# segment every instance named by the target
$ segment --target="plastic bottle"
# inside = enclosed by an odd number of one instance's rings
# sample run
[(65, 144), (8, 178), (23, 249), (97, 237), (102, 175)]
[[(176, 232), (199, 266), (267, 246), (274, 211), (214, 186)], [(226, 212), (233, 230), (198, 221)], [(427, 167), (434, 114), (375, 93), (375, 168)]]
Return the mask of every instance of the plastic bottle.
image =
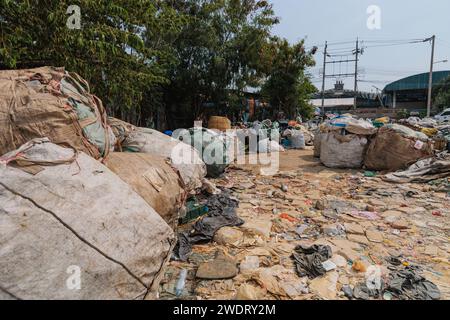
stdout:
[(175, 293), (177, 297), (181, 296), (186, 283), (187, 271), (186, 269), (182, 269), (180, 272), (180, 273), (175, 289)]

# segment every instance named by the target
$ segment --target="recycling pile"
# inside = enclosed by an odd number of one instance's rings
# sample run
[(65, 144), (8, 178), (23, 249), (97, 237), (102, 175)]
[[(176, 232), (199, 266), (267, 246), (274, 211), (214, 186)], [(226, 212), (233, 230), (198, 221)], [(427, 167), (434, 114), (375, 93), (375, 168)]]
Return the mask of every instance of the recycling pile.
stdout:
[(408, 166), (422, 159), (428, 158), (433, 156), (433, 149), (431, 141), (426, 135), (422, 133), (397, 124), (389, 124), (379, 129), (377, 134), (372, 140), (368, 148), (365, 158), (364, 164), (368, 169), (380, 171), (394, 171), (404, 169)]
[[(390, 124), (388, 118), (379, 118), (372, 123), (361, 119), (356, 119), (348, 115), (336, 117), (322, 124), (314, 140), (314, 155), (320, 158), (324, 165), (331, 168), (364, 168), (375, 171), (392, 171), (403, 170), (420, 160), (432, 158), (435, 156), (435, 150), (443, 150), (439, 143), (439, 136), (445, 136), (445, 128), (440, 129), (433, 127), (434, 123), (431, 119), (418, 121), (412, 119), (402, 122), (408, 125)], [(422, 127), (414, 127), (411, 123), (417, 125), (419, 122)]]
[[(161, 282), (161, 299), (204, 300), (254, 300), (258, 299), (279, 300), (427, 300), (450, 299), (450, 249), (447, 237), (450, 224), (450, 188), (445, 177), (428, 182), (395, 184), (383, 180), (383, 176), (366, 177), (363, 170), (342, 170), (326, 168), (312, 158), (312, 150), (289, 150), (280, 154), (280, 170), (277, 175), (263, 176), (258, 165), (232, 165), (221, 178), (211, 180), (227, 196), (219, 201), (222, 206), (212, 206), (213, 211), (204, 222), (184, 229), (185, 241), (180, 248), (188, 248), (189, 255), (171, 261)], [(230, 213), (229, 220), (215, 220), (217, 207)], [(442, 166), (437, 162), (430, 164), (430, 178)]]
[(205, 164), (197, 151), (189, 145), (155, 130), (147, 128), (139, 128), (131, 125), (123, 121), (113, 118), (109, 118), (108, 122), (111, 126), (117, 138), (118, 144), (118, 149), (127, 152), (134, 152), (150, 154), (169, 159), (171, 164), (179, 173), (186, 189), (190, 192), (202, 187), (202, 181), (207, 173)]
[[(0, 71), (0, 299), (172, 299), (176, 297), (192, 299), (450, 299), (448, 228), (450, 184), (450, 154), (437, 147), (439, 139), (449, 140), (449, 126), (437, 127), (432, 122), (411, 120), (404, 126), (380, 121), (380, 130), (367, 121), (341, 116), (323, 123), (318, 130), (296, 123), (256, 122), (244, 132), (212, 130), (198, 127), (176, 131), (172, 137), (152, 129), (137, 127), (115, 118), (108, 118), (101, 101), (90, 92), (89, 84), (79, 76), (61, 68), (45, 67), (28, 70)], [(252, 153), (276, 153), (280, 161), (274, 175), (266, 175), (262, 165), (234, 163), (245, 147), (240, 134), (256, 136), (256, 144), (245, 156), (259, 156)], [(67, 290), (67, 276), (79, 272), (83, 282), (79, 290)], [(375, 266), (382, 274), (375, 286), (365, 280), (366, 271)], [(363, 166), (374, 171), (396, 171), (379, 177), (377, 172), (342, 171), (335, 168), (359, 169)], [(321, 163), (312, 157), (311, 143)]]
[[(188, 193), (198, 193), (205, 184), (206, 167), (196, 150), (191, 146), (151, 129), (137, 128), (125, 122), (108, 117), (100, 99), (90, 93), (89, 84), (77, 74), (67, 72), (62, 68), (44, 67), (25, 70), (0, 71), (0, 298), (17, 299), (140, 299), (157, 297), (160, 281), (176, 243), (176, 232)], [(83, 282), (80, 290), (66, 290), (67, 273), (79, 272)]]
[(83, 152), (97, 159), (106, 157), (115, 144), (115, 138), (107, 123), (106, 111), (100, 99), (90, 93), (89, 85), (78, 74), (66, 72), (63, 68), (42, 67), (37, 69), (0, 71), (0, 155), (18, 148), (22, 145), (35, 138), (48, 137), (52, 142), (72, 147)]
[(320, 137), (315, 139), (316, 144), (315, 147), (315, 154), (320, 156), (321, 162), (326, 166), (332, 168), (359, 168), (363, 166), (365, 152), (369, 141), (369, 137), (376, 132), (376, 128), (370, 123), (363, 120), (359, 120), (346, 116), (341, 116), (333, 119), (320, 127), (320, 133), (316, 134)]
[[(0, 271), (0, 296), (6, 295), (18, 299), (141, 299), (155, 296), (158, 290), (158, 281), (170, 256), (175, 240), (174, 232), (150, 205), (117, 176), (98, 161), (83, 152), (53, 144), (46, 138), (36, 138), (0, 158)], [(65, 285), (68, 273), (78, 272), (82, 278), (81, 290), (68, 290)]]
[(419, 131), (425, 134), (434, 141), (434, 148), (441, 151), (446, 149), (450, 151), (450, 125), (446, 124), (439, 125), (437, 121), (431, 118), (422, 119), (415, 117), (409, 117), (411, 118), (399, 120), (399, 123), (408, 126), (416, 131)]

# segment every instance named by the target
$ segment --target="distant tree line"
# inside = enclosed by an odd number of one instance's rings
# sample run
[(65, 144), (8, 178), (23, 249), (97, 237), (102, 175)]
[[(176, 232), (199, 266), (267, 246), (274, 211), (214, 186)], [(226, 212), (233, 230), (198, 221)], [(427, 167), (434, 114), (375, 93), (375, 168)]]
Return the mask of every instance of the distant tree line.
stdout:
[(450, 76), (439, 83), (433, 90), (434, 97), (433, 101), (433, 105), (436, 110), (436, 112), (439, 112), (446, 108), (450, 108)]
[[(76, 72), (89, 81), (92, 91), (103, 100), (110, 114), (141, 126), (155, 126), (159, 129), (170, 128), (175, 123), (189, 123), (201, 114), (203, 103), (210, 103), (230, 109), (242, 107), (246, 88), (260, 88), (260, 93), (275, 109), (284, 111), (290, 118), (300, 114), (307, 117), (311, 115), (312, 109), (308, 102), (309, 95), (315, 90), (305, 70), (314, 64), (313, 56), (314, 52), (305, 50), (303, 41), (293, 45), (271, 34), (272, 27), (280, 22), (268, 1), (252, 0), (105, 0), (96, 1), (84, 0), (0, 0), (0, 69), (34, 67), (46, 65), (63, 66), (68, 70)], [(81, 10), (81, 29), (70, 29), (66, 25), (69, 15), (66, 11), (70, 5), (78, 5)]]

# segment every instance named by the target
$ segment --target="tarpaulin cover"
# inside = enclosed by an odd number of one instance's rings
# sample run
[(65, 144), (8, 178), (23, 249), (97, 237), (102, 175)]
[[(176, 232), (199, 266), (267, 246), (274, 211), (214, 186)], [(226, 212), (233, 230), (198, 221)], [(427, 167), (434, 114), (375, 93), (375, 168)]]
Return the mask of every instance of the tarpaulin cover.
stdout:
[(403, 171), (396, 172), (382, 176), (382, 179), (389, 182), (400, 183), (409, 183), (413, 182), (418, 183), (422, 183), (444, 178), (450, 177), (450, 153), (446, 152), (443, 152), (431, 158), (421, 160), (409, 167), (407, 170)]

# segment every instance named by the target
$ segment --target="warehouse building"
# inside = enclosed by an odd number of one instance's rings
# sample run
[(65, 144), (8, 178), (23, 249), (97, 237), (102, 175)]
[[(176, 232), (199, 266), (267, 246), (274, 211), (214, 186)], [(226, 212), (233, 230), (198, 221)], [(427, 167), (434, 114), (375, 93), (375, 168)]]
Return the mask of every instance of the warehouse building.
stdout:
[[(395, 109), (405, 109), (411, 112), (412, 111), (420, 112), (426, 110), (427, 106), (427, 101), (429, 82), (429, 73), (422, 73), (398, 80), (387, 85), (383, 90), (387, 107)], [(433, 87), (437, 85), (442, 81), (448, 77), (450, 77), (450, 71), (437, 71), (433, 73)]]

